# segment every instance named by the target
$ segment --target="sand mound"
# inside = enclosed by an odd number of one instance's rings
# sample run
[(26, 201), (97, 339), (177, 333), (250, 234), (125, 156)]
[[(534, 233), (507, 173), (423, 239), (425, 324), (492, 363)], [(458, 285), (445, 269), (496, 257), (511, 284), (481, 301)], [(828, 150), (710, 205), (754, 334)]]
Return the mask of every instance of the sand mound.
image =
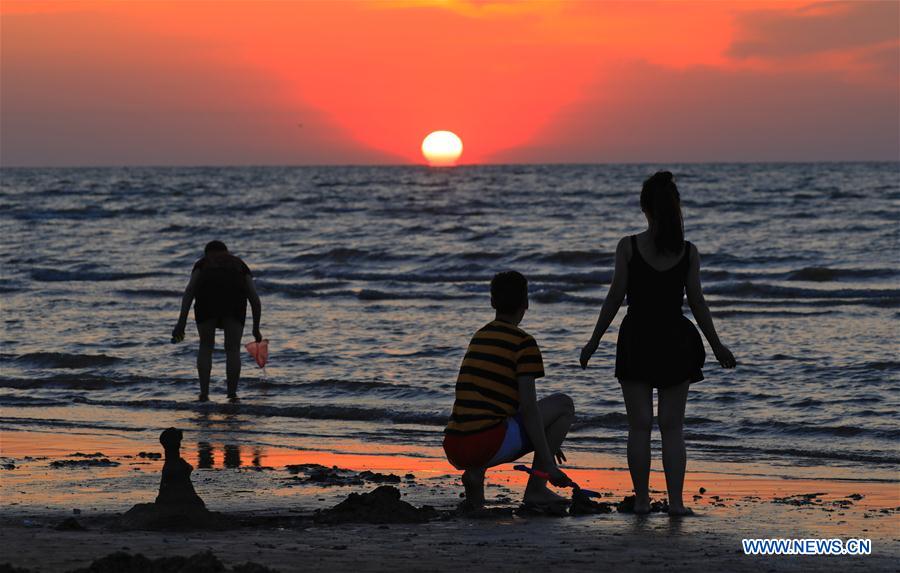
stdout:
[(291, 474), (305, 474), (306, 478), (291, 478), (304, 483), (308, 483), (323, 486), (346, 486), (363, 485), (367, 483), (401, 483), (401, 477), (394, 474), (383, 474), (367, 470), (360, 472), (335, 466), (329, 467), (316, 464), (299, 464), (285, 466)]
[(251, 562), (228, 569), (217, 557), (210, 552), (200, 553), (187, 557), (179, 556), (157, 558), (157, 559), (148, 558), (141, 554), (134, 555), (122, 552), (117, 552), (98, 559), (91, 563), (88, 567), (72, 570), (68, 573), (224, 573), (228, 572), (239, 573), (278, 573), (276, 570)]
[(118, 527), (124, 529), (161, 531), (162, 530), (194, 530), (198, 529), (217, 530), (226, 529), (228, 524), (223, 515), (198, 506), (171, 506), (163, 504), (143, 503), (134, 506), (119, 519)]
[(437, 512), (432, 506), (425, 506), (418, 508), (400, 499), (401, 495), (399, 490), (392, 486), (380, 486), (371, 492), (362, 494), (352, 493), (343, 501), (330, 509), (317, 511), (313, 518), (316, 523), (332, 524), (339, 523), (371, 523), (375, 524), (392, 523), (420, 523), (425, 522), (437, 516)]
[(574, 493), (569, 511), (570, 515), (590, 515), (611, 513), (613, 508), (613, 504), (608, 502), (598, 502), (587, 496), (582, 494)]
[(59, 531), (86, 531), (87, 529), (79, 522), (73, 517), (70, 517), (65, 519), (54, 528)]
[(121, 464), (118, 462), (112, 461), (107, 458), (98, 458), (86, 455), (86, 459), (66, 460), (55, 460), (50, 462), (49, 466), (56, 469), (75, 468), (98, 467), (115, 467)]

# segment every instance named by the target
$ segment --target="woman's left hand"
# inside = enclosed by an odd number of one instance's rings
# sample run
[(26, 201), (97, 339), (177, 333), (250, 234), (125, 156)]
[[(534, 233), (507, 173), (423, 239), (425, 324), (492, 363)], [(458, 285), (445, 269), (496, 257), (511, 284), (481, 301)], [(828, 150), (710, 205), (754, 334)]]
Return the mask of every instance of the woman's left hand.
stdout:
[(736, 360), (730, 350), (724, 345), (721, 344), (713, 348), (714, 353), (717, 360), (723, 368), (729, 369), (731, 368), (735, 368), (736, 364)]

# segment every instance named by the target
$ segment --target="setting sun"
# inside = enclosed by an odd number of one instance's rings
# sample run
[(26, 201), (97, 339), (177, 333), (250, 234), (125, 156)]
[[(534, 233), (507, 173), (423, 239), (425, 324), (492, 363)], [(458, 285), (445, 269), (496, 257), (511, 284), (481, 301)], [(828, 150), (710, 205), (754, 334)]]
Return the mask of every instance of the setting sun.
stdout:
[(424, 138), (421, 147), (423, 155), (431, 166), (453, 166), (461, 155), (463, 148), (462, 140), (455, 133), (448, 131), (434, 131)]

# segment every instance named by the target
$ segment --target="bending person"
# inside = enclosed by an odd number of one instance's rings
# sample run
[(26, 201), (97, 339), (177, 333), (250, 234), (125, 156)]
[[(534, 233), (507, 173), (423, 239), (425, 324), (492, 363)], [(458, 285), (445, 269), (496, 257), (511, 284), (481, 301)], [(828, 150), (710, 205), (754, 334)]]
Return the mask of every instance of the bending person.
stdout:
[(585, 369), (627, 293), (628, 311), (618, 333), (615, 374), (622, 388), (629, 425), (627, 456), (635, 494), (635, 513), (649, 513), (650, 436), (653, 417), (653, 388), (658, 390), (658, 421), (662, 438), (663, 462), (667, 484), (670, 515), (685, 515), (693, 512), (684, 506), (682, 493), (686, 462), (683, 427), (689, 384), (704, 379), (701, 369), (705, 360), (705, 351), (697, 329), (681, 312), (685, 289), (692, 312), (722, 367), (733, 368), (736, 364), (733, 354), (719, 340), (701, 290), (699, 254), (696, 247), (684, 239), (679, 193), (670, 172), (658, 172), (644, 182), (640, 199), (641, 208), (648, 222), (648, 229), (639, 234), (621, 239), (616, 249), (614, 277), (591, 338), (581, 352), (580, 363)]
[(214, 341), (216, 328), (223, 330), (226, 355), (227, 397), (236, 400), (241, 368), (241, 343), (246, 315), (246, 305), (250, 302), (253, 318), (253, 335), (257, 343), (263, 339), (260, 331), (261, 305), (250, 269), (241, 259), (229, 253), (224, 243), (220, 241), (212, 241), (206, 245), (203, 257), (195, 263), (190, 279), (183, 296), (179, 319), (172, 333), (173, 341), (183, 340), (189, 309), (194, 302), (194, 314), (200, 340), (197, 357), (197, 367), (200, 386), (199, 401), (208, 400)]

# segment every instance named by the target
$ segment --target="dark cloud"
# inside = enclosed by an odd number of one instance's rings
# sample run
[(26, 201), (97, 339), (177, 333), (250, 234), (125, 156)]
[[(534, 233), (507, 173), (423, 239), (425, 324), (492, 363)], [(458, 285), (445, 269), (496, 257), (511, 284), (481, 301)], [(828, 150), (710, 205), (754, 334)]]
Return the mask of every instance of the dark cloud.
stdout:
[(858, 2), (813, 4), (805, 8), (791, 11), (766, 11), (745, 13), (738, 16), (736, 38), (729, 49), (729, 55), (738, 58), (777, 58), (807, 55), (821, 52), (854, 49), (900, 39), (900, 1), (862, 1)]
[(860, 63), (872, 66), (874, 70), (889, 78), (900, 76), (900, 44), (892, 44), (871, 49), (862, 54), (859, 59)]
[(854, 83), (839, 75), (822, 71), (784, 72), (695, 68), (675, 70), (636, 61), (603, 70), (603, 80), (595, 85), (586, 100), (562, 111), (548, 129), (534, 140), (535, 144), (496, 155), (492, 160), (504, 162), (604, 162), (900, 160), (900, 78), (874, 86)]
[(294, 164), (398, 163), (403, 160), (356, 143), (328, 114), (302, 103), (271, 75), (238, 62), (220, 62), (215, 49), (197, 45), (126, 26), (113, 16), (89, 13), (5, 14), (2, 41), (2, 80), (0, 84), (0, 160), (3, 166)]

